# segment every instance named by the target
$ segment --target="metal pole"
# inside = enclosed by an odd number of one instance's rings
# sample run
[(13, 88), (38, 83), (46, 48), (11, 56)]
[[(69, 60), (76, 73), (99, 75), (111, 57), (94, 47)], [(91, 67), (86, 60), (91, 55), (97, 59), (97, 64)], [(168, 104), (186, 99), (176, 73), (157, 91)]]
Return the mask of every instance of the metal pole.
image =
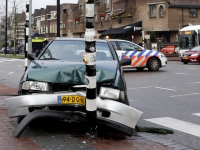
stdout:
[(60, 0), (57, 0), (57, 37), (60, 37)]
[[(32, 0), (29, 0), (29, 33), (28, 44), (29, 46), (28, 53), (32, 53), (32, 36), (31, 38), (32, 32)], [(27, 63), (30, 64), (30, 61)]]
[(142, 47), (145, 48), (144, 39), (144, 30), (142, 30)]
[(7, 10), (8, 4), (8, 0), (6, 0), (6, 11), (5, 24), (5, 54), (7, 54)]
[(26, 0), (26, 15), (25, 30), (26, 30), (25, 35), (25, 72), (27, 70), (28, 64), (28, 44), (29, 30), (29, 0)]
[(96, 42), (95, 38), (96, 38), (95, 34), (94, 25), (94, 0), (86, 0), (86, 7), (85, 11), (86, 19), (86, 23), (85, 42), (85, 49), (86, 55), (85, 55), (83, 60), (86, 65), (86, 78), (87, 82), (86, 89), (86, 138), (88, 139), (92, 139), (97, 138), (97, 113), (96, 94)]

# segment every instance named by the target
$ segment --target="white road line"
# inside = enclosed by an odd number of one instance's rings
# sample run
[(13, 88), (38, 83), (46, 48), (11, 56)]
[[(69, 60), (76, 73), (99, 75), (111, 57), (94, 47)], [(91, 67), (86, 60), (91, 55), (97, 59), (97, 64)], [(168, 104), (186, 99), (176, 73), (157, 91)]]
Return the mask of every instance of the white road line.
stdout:
[(200, 116), (200, 113), (195, 113), (191, 115)]
[(0, 62), (4, 62), (5, 61), (0, 61)]
[(7, 73), (9, 74), (13, 74), (15, 72), (9, 72), (11, 73)]
[(144, 119), (144, 120), (160, 125), (180, 131), (186, 133), (199, 137), (200, 137), (200, 125), (194, 124), (189, 122), (183, 121), (176, 119), (168, 117), (162, 117), (164, 118), (160, 118)]
[(189, 94), (177, 95), (169, 96), (172, 97), (181, 97), (186, 96), (199, 95), (200, 93), (193, 93)]
[(194, 82), (192, 83), (185, 83), (188, 84), (199, 84), (200, 82)]
[(159, 87), (155, 87), (155, 88), (165, 90), (176, 91), (175, 89), (171, 89)]
[(20, 67), (22, 66), (20, 65), (16, 65)]
[(146, 86), (148, 87), (143, 87), (131, 88), (127, 88), (130, 89), (134, 89), (147, 88), (151, 88), (153, 86)]
[(185, 73), (177, 73), (175, 74), (184, 75), (188, 75)]

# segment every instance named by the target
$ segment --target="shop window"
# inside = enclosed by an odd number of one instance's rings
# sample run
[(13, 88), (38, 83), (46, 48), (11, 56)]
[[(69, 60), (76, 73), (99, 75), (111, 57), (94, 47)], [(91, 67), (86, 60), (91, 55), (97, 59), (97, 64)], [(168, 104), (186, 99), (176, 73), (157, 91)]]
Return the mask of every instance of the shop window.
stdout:
[(189, 10), (189, 16), (192, 17), (197, 17), (197, 9), (192, 8), (190, 9)]
[(159, 10), (159, 17), (161, 17), (159, 18), (164, 17), (164, 6), (162, 5), (160, 5)]
[(155, 18), (156, 16), (156, 5), (150, 5), (150, 16), (151, 18)]

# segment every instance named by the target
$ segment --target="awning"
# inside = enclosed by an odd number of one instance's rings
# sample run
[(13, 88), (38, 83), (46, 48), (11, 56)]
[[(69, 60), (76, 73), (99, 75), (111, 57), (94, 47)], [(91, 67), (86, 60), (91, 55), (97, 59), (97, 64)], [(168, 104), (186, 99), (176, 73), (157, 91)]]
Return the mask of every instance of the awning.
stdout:
[(135, 23), (124, 26), (117, 28), (111, 28), (100, 34), (103, 35), (113, 35), (128, 34), (132, 34), (141, 33), (142, 29), (142, 21), (138, 21), (140, 22), (135, 22)]

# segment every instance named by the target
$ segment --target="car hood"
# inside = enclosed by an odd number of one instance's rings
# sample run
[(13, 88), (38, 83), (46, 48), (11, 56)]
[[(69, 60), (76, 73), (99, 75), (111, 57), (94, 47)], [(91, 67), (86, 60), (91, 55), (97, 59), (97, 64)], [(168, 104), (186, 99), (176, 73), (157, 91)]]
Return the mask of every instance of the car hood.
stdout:
[[(82, 62), (74, 62), (60, 61), (56, 60), (48, 61), (35, 60), (33, 61), (32, 61), (27, 71), (27, 80), (32, 81), (39, 81), (57, 83), (65, 83), (74, 85), (81, 84), (85, 84), (85, 64)], [(115, 79), (116, 73), (116, 69), (118, 64), (117, 61), (98, 61), (96, 64), (96, 79), (98, 83), (112, 81)]]
[(199, 53), (199, 51), (194, 50), (192, 51), (193, 50), (184, 52), (184, 54), (190, 54)]

